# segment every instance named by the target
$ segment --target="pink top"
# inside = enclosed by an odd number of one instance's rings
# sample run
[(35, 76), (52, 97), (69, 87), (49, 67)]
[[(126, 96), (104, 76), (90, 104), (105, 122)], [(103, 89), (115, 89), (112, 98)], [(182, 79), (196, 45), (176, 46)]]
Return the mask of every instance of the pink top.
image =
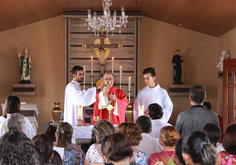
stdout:
[(236, 165), (236, 155), (231, 155), (226, 152), (227, 151), (222, 151), (221, 154), (221, 165)]
[[(157, 161), (158, 162), (160, 163), (158, 164), (162, 164), (165, 165), (165, 161), (164, 160), (165, 160), (167, 160), (167, 162), (174, 153), (174, 151), (160, 151), (162, 152), (157, 152), (150, 155), (152, 156), (150, 156), (148, 161), (148, 165), (155, 165)], [(163, 157), (165, 159), (163, 160)]]

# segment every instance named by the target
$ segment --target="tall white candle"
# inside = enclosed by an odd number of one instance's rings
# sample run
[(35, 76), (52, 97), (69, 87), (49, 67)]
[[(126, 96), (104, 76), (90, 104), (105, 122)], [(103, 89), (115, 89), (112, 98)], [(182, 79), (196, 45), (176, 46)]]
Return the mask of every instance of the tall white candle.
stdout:
[(139, 105), (138, 117), (139, 116), (145, 115), (144, 114), (144, 106), (143, 105)]
[(131, 76), (129, 76), (128, 81), (128, 90), (131, 90)]
[(120, 84), (122, 81), (122, 66), (120, 66)]
[(91, 75), (93, 75), (93, 56), (91, 56)]
[(83, 65), (84, 77), (84, 83), (85, 81), (86, 73), (85, 66), (86, 65)]
[(77, 119), (81, 119), (82, 121), (83, 117), (83, 105), (79, 105), (78, 108), (78, 115)]
[(114, 74), (114, 57), (112, 57), (112, 74)]

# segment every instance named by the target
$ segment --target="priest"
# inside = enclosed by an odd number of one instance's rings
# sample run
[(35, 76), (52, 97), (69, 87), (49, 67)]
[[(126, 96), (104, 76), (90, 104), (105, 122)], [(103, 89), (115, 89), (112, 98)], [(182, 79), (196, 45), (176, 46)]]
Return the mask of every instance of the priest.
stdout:
[[(106, 107), (109, 103), (109, 101), (111, 101), (111, 105), (115, 108), (111, 110), (111, 123), (114, 124), (119, 124), (125, 122), (125, 113), (128, 103), (129, 105), (126, 94), (120, 89), (119, 89), (115, 86), (113, 86), (114, 82), (114, 75), (110, 72), (105, 72), (105, 73), (103, 76), (103, 81), (105, 86), (104, 86), (100, 89), (103, 89), (97, 93), (96, 97), (96, 101), (94, 104), (93, 116), (99, 116), (99, 120), (102, 119), (109, 119), (109, 112)], [(94, 125), (95, 123), (94, 119), (93, 119), (91, 124)]]
[(96, 87), (90, 88), (87, 90), (82, 90), (83, 86), (82, 88), (81, 82), (82, 83), (84, 79), (84, 72), (82, 67), (78, 66), (74, 66), (72, 70), (72, 73), (73, 79), (66, 87), (65, 91), (64, 110), (64, 122), (67, 122), (72, 125), (72, 127), (76, 126), (77, 125), (78, 107), (79, 105), (88, 106), (92, 104), (97, 100), (95, 99), (96, 93)]

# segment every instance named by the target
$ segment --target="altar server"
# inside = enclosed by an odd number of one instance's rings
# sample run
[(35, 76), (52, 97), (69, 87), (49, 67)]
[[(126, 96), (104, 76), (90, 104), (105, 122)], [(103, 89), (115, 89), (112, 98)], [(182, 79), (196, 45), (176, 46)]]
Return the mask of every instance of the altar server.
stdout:
[(72, 70), (72, 72), (73, 80), (66, 86), (65, 91), (64, 110), (64, 122), (67, 122), (72, 125), (72, 127), (76, 126), (77, 124), (78, 109), (78, 105), (88, 106), (92, 104), (97, 100), (95, 99), (96, 93), (96, 87), (90, 88), (86, 90), (82, 90), (83, 86), (82, 88), (81, 82), (82, 83), (84, 79), (84, 72), (82, 67), (78, 66), (74, 66)]
[(156, 76), (155, 69), (150, 67), (151, 68), (146, 68), (143, 72), (144, 82), (145, 80), (146, 87), (139, 91), (136, 99), (134, 105), (134, 113), (133, 111), (134, 122), (137, 120), (138, 116), (138, 109), (139, 105), (143, 105), (144, 106), (144, 110), (147, 110), (149, 105), (150, 104), (154, 103), (158, 103), (163, 109), (163, 113), (162, 119), (167, 122), (168, 122), (169, 119), (172, 113), (173, 108), (173, 104), (166, 90), (160, 87), (160, 85), (155, 83)]

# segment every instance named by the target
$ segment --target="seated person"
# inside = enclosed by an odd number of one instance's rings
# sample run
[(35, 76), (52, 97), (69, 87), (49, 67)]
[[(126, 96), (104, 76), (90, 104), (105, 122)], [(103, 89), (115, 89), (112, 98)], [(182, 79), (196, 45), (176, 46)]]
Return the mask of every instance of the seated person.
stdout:
[(217, 150), (217, 154), (221, 151), (225, 151), (222, 145), (222, 143), (219, 143), (219, 142), (221, 138), (222, 132), (221, 134), (221, 129), (215, 124), (213, 123), (209, 123), (205, 125), (203, 129), (203, 132), (207, 135), (209, 139), (211, 144), (213, 144), (214, 148), (215, 146)]
[(140, 142), (142, 139), (141, 133), (142, 133), (141, 127), (134, 123), (128, 122), (124, 123), (123, 123), (117, 126), (116, 128), (118, 132), (124, 134), (127, 138), (129, 142), (130, 143), (133, 150), (133, 159), (131, 163), (135, 162), (134, 163), (143, 165), (147, 165), (148, 161), (148, 157), (147, 157), (146, 153), (143, 152), (137, 149), (136, 146), (138, 146)]
[(150, 134), (152, 131), (152, 124), (150, 118), (146, 116), (139, 116), (137, 120), (136, 119), (136, 124), (140, 126), (143, 132), (141, 135), (142, 136), (142, 140), (140, 142), (138, 146), (136, 146), (137, 149), (146, 153), (148, 157), (153, 153), (162, 151), (163, 150), (159, 143), (159, 139), (157, 138), (151, 137)]
[(174, 162), (176, 165), (186, 165), (184, 160), (182, 156), (182, 142), (183, 138), (180, 138), (177, 142), (175, 149)]
[(23, 132), (15, 130), (14, 131), (10, 130), (1, 137), (0, 142), (0, 156), (1, 164), (4, 165), (14, 165), (18, 164), (18, 165), (22, 164), (33, 165), (40, 164), (40, 163), (38, 159), (38, 155), (31, 141)]
[(116, 131), (114, 127), (111, 122), (110, 122), (106, 120), (102, 119), (103, 120), (99, 120), (93, 128), (92, 131), (92, 139), (95, 143), (90, 146), (86, 154), (85, 164), (83, 165), (87, 165), (95, 163), (104, 163), (104, 160), (101, 151), (101, 143), (104, 137), (108, 135), (116, 133)]
[(54, 148), (57, 144), (56, 143), (56, 138), (55, 134), (57, 129), (57, 127), (51, 126), (49, 126), (45, 132), (45, 134), (49, 136), (52, 140), (53, 142), (53, 143)]
[(209, 138), (203, 132), (197, 131), (187, 133), (183, 138), (182, 147), (182, 155), (186, 164), (189, 165), (215, 165), (216, 159), (216, 151), (213, 145), (211, 143), (210, 145)]
[[(105, 160), (105, 165), (125, 165), (130, 164), (133, 155), (133, 151), (131, 147), (131, 146), (128, 141), (123, 134), (119, 133), (115, 133), (117, 134), (112, 134), (105, 137), (102, 142), (101, 147), (102, 152)], [(99, 165), (98, 163), (96, 164), (96, 163), (93, 165)]]
[(163, 119), (162, 120), (163, 113), (163, 109), (159, 104), (155, 103), (148, 105), (148, 116), (150, 117), (152, 124), (152, 130), (150, 134), (150, 136), (156, 138), (160, 139), (160, 137), (159, 133), (161, 129), (165, 126), (172, 126), (172, 125), (168, 123)]
[[(33, 144), (35, 145), (39, 155), (39, 159), (42, 164), (46, 164), (48, 165), (50, 161), (54, 156), (53, 146), (53, 142), (51, 138), (48, 135), (44, 134), (39, 134), (41, 135), (37, 135), (31, 140), (33, 140)], [(63, 164), (61, 163), (63, 162), (59, 163), (59, 164)]]
[(57, 128), (56, 137), (57, 147), (61, 147), (64, 148), (65, 153), (64, 158), (62, 161), (64, 164), (74, 164), (83, 165), (84, 163), (84, 154), (82, 150), (81, 150), (79, 145), (75, 144), (72, 144), (71, 140), (72, 138), (73, 130), (72, 126), (68, 123), (66, 122), (62, 122), (64, 123), (60, 123)]
[(170, 160), (168, 159), (175, 155), (175, 145), (176, 145), (179, 138), (179, 136), (177, 130), (172, 126), (166, 126), (162, 128), (160, 132), (160, 138), (159, 142), (162, 147), (164, 148), (163, 151), (154, 153), (150, 156), (148, 161), (148, 165), (154, 165), (157, 160), (163, 163), (165, 163), (165, 160)]
[(7, 129), (10, 130), (16, 130), (24, 132), (23, 129), (23, 125), (24, 127), (25, 121), (24, 116), (18, 113), (14, 113), (10, 115), (7, 121)]
[[(7, 126), (7, 120), (10, 116), (11, 114), (16, 113), (20, 113), (20, 101), (18, 97), (16, 96), (10, 96), (6, 99), (5, 104), (3, 110), (2, 116), (0, 116), (0, 137), (8, 131)], [(27, 137), (31, 139), (35, 136), (35, 132), (29, 120), (25, 117), (24, 116), (25, 122), (25, 124), (23, 126), (23, 132), (25, 133)]]

